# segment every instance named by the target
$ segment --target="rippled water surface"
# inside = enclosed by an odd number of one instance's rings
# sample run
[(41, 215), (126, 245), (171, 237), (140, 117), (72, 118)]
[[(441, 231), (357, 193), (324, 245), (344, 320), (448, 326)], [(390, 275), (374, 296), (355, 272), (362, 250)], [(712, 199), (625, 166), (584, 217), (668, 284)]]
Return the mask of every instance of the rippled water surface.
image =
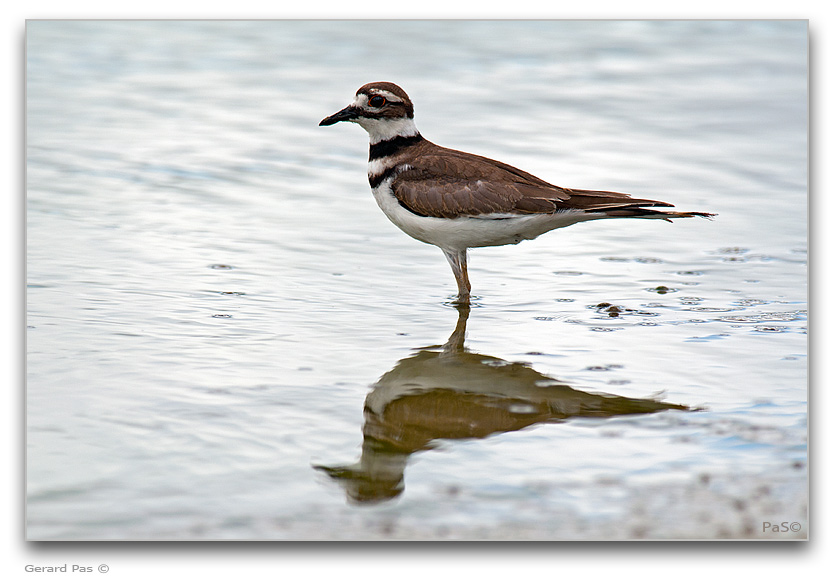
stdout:
[[(807, 532), (806, 383), (807, 40), (805, 22), (39, 22), (27, 29), (27, 534), (30, 539), (428, 539), (803, 538)], [(377, 208), (366, 181), (367, 135), (356, 125), (317, 126), (319, 120), (348, 104), (359, 85), (380, 79), (396, 82), (411, 94), (422, 134), (440, 144), (500, 159), (562, 186), (623, 191), (718, 215), (715, 220), (614, 220), (577, 225), (516, 246), (473, 250), (469, 269), (477, 299), (469, 312), (449, 305), (456, 285), (440, 250), (404, 236)], [(779, 534), (763, 531), (765, 521), (798, 523), (797, 531)]]

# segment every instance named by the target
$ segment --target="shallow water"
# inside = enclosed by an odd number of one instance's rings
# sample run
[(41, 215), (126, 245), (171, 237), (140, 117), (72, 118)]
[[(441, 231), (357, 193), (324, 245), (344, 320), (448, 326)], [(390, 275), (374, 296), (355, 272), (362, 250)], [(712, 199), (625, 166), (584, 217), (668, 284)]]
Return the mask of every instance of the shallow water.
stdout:
[[(27, 26), (27, 535), (29, 539), (431, 539), (802, 538), (807, 532), (806, 312), (807, 114), (806, 24), (788, 22), (42, 22)], [(376, 80), (396, 81), (410, 93), (422, 134), (440, 144), (500, 159), (562, 186), (624, 191), (719, 215), (714, 221), (612, 221), (581, 224), (516, 246), (473, 250), (469, 266), (476, 302), (470, 312), (453, 309), (454, 280), (440, 251), (404, 236), (376, 207), (366, 181), (367, 136), (352, 124), (320, 128), (317, 121), (346, 105), (359, 85)], [(796, 521), (800, 531), (773, 535), (762, 530), (764, 521)]]

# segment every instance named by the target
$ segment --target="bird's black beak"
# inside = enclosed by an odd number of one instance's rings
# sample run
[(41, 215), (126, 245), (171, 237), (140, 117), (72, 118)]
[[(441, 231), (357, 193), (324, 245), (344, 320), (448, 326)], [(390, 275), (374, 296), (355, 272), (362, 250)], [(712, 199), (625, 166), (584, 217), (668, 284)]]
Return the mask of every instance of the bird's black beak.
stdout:
[(353, 105), (349, 105), (340, 111), (322, 120), (319, 124), (319, 126), (329, 126), (341, 121), (347, 121), (355, 119), (359, 116), (359, 111)]

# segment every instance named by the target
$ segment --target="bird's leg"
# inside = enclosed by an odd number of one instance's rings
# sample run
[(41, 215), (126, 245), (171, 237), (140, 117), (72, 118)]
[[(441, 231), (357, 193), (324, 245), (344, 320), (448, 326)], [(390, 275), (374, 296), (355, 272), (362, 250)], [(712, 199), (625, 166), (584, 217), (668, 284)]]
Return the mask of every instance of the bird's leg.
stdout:
[(462, 304), (469, 304), (470, 298), (471, 285), (468, 276), (468, 271), (467, 260), (468, 258), (466, 249), (464, 249), (460, 255), (460, 264), (462, 275), (462, 283), (458, 280), (459, 290), (459, 295), (458, 302)]
[(458, 290), (458, 298), (454, 301), (458, 304), (470, 304), (470, 294), (471, 286), (468, 278), (466, 249), (459, 251), (442, 250), (450, 265), (457, 282)]

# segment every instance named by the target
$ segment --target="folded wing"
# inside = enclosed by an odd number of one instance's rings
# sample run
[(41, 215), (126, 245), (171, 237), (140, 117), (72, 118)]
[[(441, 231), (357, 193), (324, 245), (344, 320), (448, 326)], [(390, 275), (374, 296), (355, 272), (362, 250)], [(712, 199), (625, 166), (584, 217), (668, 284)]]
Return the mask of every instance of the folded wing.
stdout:
[(393, 191), (400, 204), (416, 214), (431, 217), (447, 218), (510, 214), (550, 214), (567, 210), (575, 210), (593, 213), (603, 213), (612, 217), (656, 217), (686, 217), (709, 214), (669, 212), (645, 209), (652, 207), (673, 207), (668, 203), (646, 199), (636, 199), (626, 194), (606, 191), (568, 189), (550, 184), (530, 174), (503, 163), (475, 155), (438, 147), (442, 152), (424, 154), (407, 170), (397, 175), (392, 184)]

